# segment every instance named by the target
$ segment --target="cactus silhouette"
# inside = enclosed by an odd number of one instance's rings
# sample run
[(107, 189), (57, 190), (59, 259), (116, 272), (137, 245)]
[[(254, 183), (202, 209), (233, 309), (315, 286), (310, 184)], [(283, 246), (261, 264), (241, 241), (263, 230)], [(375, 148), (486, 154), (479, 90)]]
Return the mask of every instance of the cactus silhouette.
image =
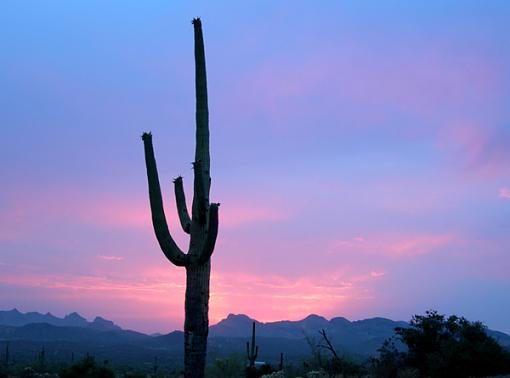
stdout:
[(44, 345), (43, 345), (41, 350), (39, 354), (39, 365), (41, 369), (45, 369), (46, 365), (46, 354)]
[(153, 368), (153, 373), (155, 377), (156, 375), (156, 374), (158, 370), (159, 366), (158, 364), (158, 360), (157, 356), (154, 357)]
[(258, 352), (258, 346), (255, 345), (255, 322), (253, 322), (252, 327), (252, 329), (251, 352), (250, 349), (250, 344), (251, 343), (247, 342), (247, 357), (249, 361), (249, 365), (252, 369), (254, 367), (256, 358), (257, 358)]
[(4, 361), (6, 372), (9, 368), (10, 361), (10, 351), (9, 349), (10, 345), (9, 341), (7, 341), (5, 349), (5, 361)]
[(144, 133), (143, 137), (152, 221), (156, 237), (165, 256), (175, 265), (186, 267), (186, 278), (184, 339), (184, 378), (202, 378), (204, 374), (207, 348), (210, 268), (210, 258), (214, 250), (218, 229), (218, 203), (209, 203), (210, 179), (210, 168), (208, 110), (205, 57), (201, 20), (197, 18), (192, 21), (194, 27), (196, 107), (196, 135), (195, 158), (193, 163), (194, 175), (194, 191), (191, 218), (187, 211), (182, 177), (177, 177), (174, 181), (175, 196), (179, 219), (183, 230), (191, 236), (187, 254), (181, 251), (170, 234), (165, 215), (152, 141), (152, 133)]

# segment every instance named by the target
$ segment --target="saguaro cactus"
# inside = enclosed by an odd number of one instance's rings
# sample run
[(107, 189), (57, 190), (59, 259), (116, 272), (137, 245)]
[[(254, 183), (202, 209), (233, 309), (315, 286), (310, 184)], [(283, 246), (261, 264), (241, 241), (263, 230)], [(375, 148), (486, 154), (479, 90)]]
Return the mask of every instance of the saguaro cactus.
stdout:
[(9, 341), (7, 341), (5, 349), (5, 362), (4, 360), (5, 368), (6, 372), (9, 369), (10, 361), (9, 362), (10, 357), (10, 353), (9, 348), (10, 344)]
[(255, 363), (258, 353), (258, 346), (255, 345), (255, 322), (253, 322), (252, 327), (251, 352), (250, 349), (250, 344), (251, 343), (247, 342), (247, 357), (249, 361), (249, 365), (252, 369), (254, 367)]
[(191, 235), (188, 252), (184, 253), (176, 244), (169, 232), (163, 206), (162, 198), (152, 141), (152, 133), (144, 133), (142, 137), (144, 145), (152, 221), (156, 237), (165, 256), (175, 265), (184, 267), (186, 272), (185, 316), (184, 331), (185, 335), (184, 348), (185, 378), (202, 378), (204, 374), (207, 347), (210, 268), (210, 258), (214, 250), (218, 228), (218, 203), (209, 203), (209, 194), (211, 181), (210, 174), (208, 111), (205, 56), (201, 20), (197, 18), (192, 21), (194, 28), (196, 95), (196, 136), (195, 159), (193, 164), (194, 174), (194, 193), (192, 205), (192, 217), (189, 216), (186, 204), (182, 177), (177, 177), (174, 181), (175, 196), (180, 221), (183, 231)]

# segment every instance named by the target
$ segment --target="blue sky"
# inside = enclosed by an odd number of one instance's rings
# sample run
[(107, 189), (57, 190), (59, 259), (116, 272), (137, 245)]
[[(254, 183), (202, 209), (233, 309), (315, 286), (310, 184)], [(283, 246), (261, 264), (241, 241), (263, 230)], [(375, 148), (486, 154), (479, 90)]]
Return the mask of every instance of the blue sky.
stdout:
[[(0, 188), (0, 307), (65, 313), (73, 311), (112, 318), (124, 326), (149, 331), (163, 331), (182, 327), (184, 274), (165, 260), (152, 236), (140, 134), (152, 130), (171, 230), (183, 247), (188, 242), (177, 226), (171, 179), (182, 173), (189, 195), (194, 138), (194, 86), (192, 17), (201, 16), (204, 25), (210, 106), (212, 177), (211, 199), (221, 202), (219, 245), (213, 257), (211, 320), (218, 320), (232, 312), (243, 312), (260, 320), (297, 319), (313, 312), (328, 316), (339, 315), (354, 319), (380, 315), (405, 320), (430, 308), (481, 320), (491, 327), (510, 332), (510, 256), (510, 40), (507, 23), (510, 7), (506, 1), (340, 2), (197, 2), (3, 1), (0, 7), (0, 125), (5, 144), (0, 151), (2, 184)], [(262, 309), (254, 303), (262, 301), (268, 305)]]

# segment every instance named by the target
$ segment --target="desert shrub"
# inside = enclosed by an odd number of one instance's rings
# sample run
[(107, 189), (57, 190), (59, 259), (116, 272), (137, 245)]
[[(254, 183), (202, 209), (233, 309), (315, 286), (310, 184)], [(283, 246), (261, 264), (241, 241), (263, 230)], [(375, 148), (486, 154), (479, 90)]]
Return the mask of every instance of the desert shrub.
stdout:
[(328, 360), (324, 363), (323, 370), (331, 377), (341, 376), (348, 377), (354, 376), (357, 377), (366, 374), (366, 370), (364, 366), (346, 358), (340, 357)]
[(265, 364), (259, 367), (255, 366), (256, 367), (249, 367), (249, 366), (245, 368), (245, 377), (248, 378), (258, 378), (264, 375), (266, 375), (270, 374), (275, 371), (269, 364)]
[(486, 328), (481, 322), (471, 322), (462, 317), (453, 315), (447, 318), (435, 311), (427, 311), (424, 316), (416, 315), (412, 318), (409, 328), (395, 328), (397, 338), (407, 346), (407, 352), (401, 352), (397, 350), (391, 340), (387, 341), (379, 351), (379, 357), (372, 362), (372, 373), (378, 377), (388, 378), (399, 377), (405, 369), (416, 376), (416, 371), (422, 376), (438, 378), (445, 377), (479, 377), (510, 373), (510, 354), (506, 351), (491, 337), (487, 335)]
[(212, 365), (207, 367), (206, 374), (206, 378), (242, 378), (245, 365), (243, 360), (239, 356), (235, 355), (228, 358), (216, 359)]
[(96, 363), (94, 357), (86, 356), (81, 360), (70, 366), (61, 370), (60, 375), (61, 378), (115, 378), (115, 373), (108, 367), (104, 366), (100, 366)]
[(36, 377), (36, 372), (33, 368), (29, 367), (26, 367), (21, 371), (20, 376), (20, 377), (25, 378), (32, 378)]
[(378, 358), (371, 359), (371, 371), (374, 376), (382, 378), (396, 378), (399, 371), (404, 368), (404, 354), (397, 350), (393, 339), (389, 339), (384, 342), (381, 348), (378, 349), (379, 354)]

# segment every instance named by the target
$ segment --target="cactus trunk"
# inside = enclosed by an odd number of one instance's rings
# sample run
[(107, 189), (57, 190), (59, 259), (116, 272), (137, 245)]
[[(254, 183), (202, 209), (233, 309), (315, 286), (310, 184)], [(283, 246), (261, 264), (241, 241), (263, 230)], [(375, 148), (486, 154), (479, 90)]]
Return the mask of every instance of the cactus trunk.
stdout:
[(210, 177), (209, 133), (205, 58), (201, 20), (194, 19), (195, 60), (196, 74), (196, 142), (194, 167), (194, 192), (191, 217), (189, 216), (185, 199), (182, 176), (174, 180), (176, 202), (180, 222), (184, 232), (190, 234), (189, 248), (187, 254), (180, 250), (169, 232), (164, 211), (151, 133), (144, 133), (143, 137), (149, 189), (149, 195), (153, 225), (156, 237), (165, 256), (174, 264), (186, 268), (185, 321), (184, 325), (185, 341), (184, 350), (185, 378), (204, 378), (207, 347), (210, 267), (210, 258), (214, 250), (218, 228), (218, 203), (209, 203)]
[(206, 359), (208, 330), (208, 313), (209, 289), (210, 263), (203, 264), (205, 265), (186, 267), (187, 278), (186, 282), (184, 335), (185, 339), (185, 353), (184, 357), (185, 371), (185, 377), (203, 377)]

